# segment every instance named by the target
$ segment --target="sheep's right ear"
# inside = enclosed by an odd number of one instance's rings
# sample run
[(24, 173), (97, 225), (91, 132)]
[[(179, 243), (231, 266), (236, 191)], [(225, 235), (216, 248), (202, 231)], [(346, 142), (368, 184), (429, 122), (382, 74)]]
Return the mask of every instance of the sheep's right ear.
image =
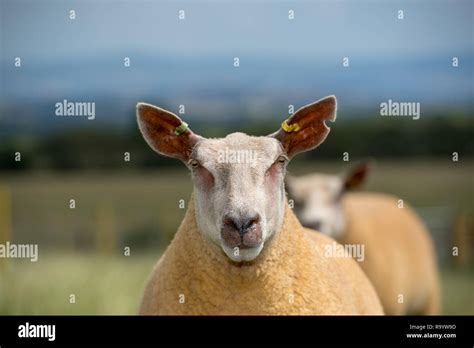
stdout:
[(141, 132), (144, 138), (150, 147), (157, 152), (163, 155), (180, 159), (186, 163), (189, 159), (194, 146), (201, 137), (193, 133), (181, 119), (173, 113), (150, 104), (142, 103), (138, 103), (136, 107), (137, 121)]
[(334, 122), (336, 118), (337, 102), (335, 96), (329, 96), (311, 104), (305, 106), (296, 111), (292, 116), (283, 122), (281, 128), (276, 132), (270, 135), (280, 141), (281, 145), (290, 159), (298, 153), (310, 150), (321, 144), (326, 138), (331, 128), (326, 126), (325, 121), (330, 120)]

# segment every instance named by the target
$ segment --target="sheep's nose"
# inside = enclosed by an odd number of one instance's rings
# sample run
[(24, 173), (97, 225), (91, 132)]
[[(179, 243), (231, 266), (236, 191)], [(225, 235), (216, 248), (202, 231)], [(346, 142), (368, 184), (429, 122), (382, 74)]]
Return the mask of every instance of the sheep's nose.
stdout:
[(252, 218), (236, 219), (229, 216), (224, 217), (223, 221), (224, 225), (229, 227), (239, 232), (240, 235), (243, 235), (251, 230), (252, 227), (259, 222), (260, 219), (258, 215)]
[(230, 247), (251, 248), (255, 246), (262, 241), (262, 233), (260, 225), (260, 215), (255, 215), (251, 217), (237, 218), (227, 215), (223, 219), (223, 225), (221, 235), (225, 243)]

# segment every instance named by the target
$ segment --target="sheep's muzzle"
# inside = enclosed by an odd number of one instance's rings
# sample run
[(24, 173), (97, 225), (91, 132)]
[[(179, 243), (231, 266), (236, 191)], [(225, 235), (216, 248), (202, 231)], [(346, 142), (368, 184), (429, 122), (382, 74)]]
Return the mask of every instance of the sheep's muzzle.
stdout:
[(241, 218), (237, 219), (229, 216), (224, 217), (221, 233), (222, 239), (227, 246), (231, 248), (248, 249), (257, 247), (262, 241), (262, 232), (259, 215), (249, 218)]

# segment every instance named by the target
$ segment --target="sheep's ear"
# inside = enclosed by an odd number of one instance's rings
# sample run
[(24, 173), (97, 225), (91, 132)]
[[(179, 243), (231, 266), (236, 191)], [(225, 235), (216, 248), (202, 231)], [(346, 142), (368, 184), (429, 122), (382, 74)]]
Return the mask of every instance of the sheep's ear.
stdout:
[(138, 103), (136, 107), (137, 121), (141, 132), (144, 138), (150, 147), (157, 152), (163, 155), (180, 159), (185, 162), (189, 160), (193, 147), (201, 137), (193, 133), (181, 119), (173, 113), (152, 105), (144, 103)]
[(371, 167), (370, 163), (369, 161), (365, 161), (360, 163), (349, 171), (350, 172), (343, 177), (343, 191), (351, 190), (359, 187), (364, 184), (366, 180)]
[(276, 132), (270, 135), (280, 141), (289, 158), (291, 158), (298, 153), (310, 150), (321, 144), (326, 138), (331, 128), (326, 126), (325, 121), (330, 120), (334, 122), (336, 118), (337, 102), (335, 96), (329, 96), (299, 109), (289, 118), (283, 122), (281, 128)]

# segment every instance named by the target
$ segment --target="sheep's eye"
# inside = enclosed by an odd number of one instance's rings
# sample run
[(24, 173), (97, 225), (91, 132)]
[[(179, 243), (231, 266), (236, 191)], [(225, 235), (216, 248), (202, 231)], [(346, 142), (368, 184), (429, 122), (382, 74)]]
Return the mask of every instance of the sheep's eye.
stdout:
[(199, 162), (197, 160), (193, 159), (189, 161), (189, 165), (193, 168), (197, 168), (199, 166)]
[(271, 175), (271, 174), (280, 172), (281, 173), (284, 169), (284, 165), (288, 160), (288, 158), (286, 156), (282, 155), (277, 158), (277, 159), (268, 169), (265, 174), (266, 176)]
[(285, 156), (282, 155), (278, 157), (277, 161), (278, 163), (283, 164), (287, 162), (288, 158)]

